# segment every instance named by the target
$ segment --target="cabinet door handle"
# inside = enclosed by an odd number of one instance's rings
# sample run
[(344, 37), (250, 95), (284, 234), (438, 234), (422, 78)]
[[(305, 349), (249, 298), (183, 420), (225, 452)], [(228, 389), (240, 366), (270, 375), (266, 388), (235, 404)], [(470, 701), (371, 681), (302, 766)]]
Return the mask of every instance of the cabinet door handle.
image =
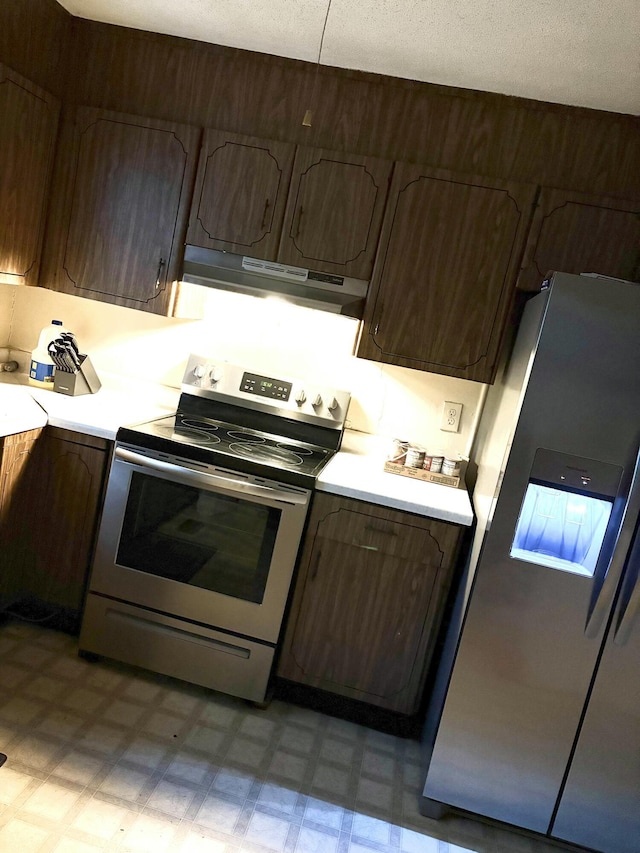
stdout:
[(378, 546), (362, 544), (354, 540), (352, 543), (353, 546), (364, 550), (373, 551), (377, 552), (379, 550)]
[(162, 271), (165, 264), (165, 260), (161, 257), (159, 260), (156, 282), (156, 289), (160, 288)]
[(321, 547), (316, 552), (312, 567), (310, 578), (310, 582), (312, 582), (316, 579), (318, 572), (319, 565), (321, 557)]
[(364, 529), (376, 533), (380, 533), (386, 535), (394, 536), (398, 536), (398, 531), (394, 529), (385, 529), (384, 527), (380, 527), (372, 523), (368, 523), (370, 524), (366, 524)]
[(296, 233), (295, 234), (294, 240), (298, 238), (300, 234), (301, 230), (301, 224), (303, 216), (304, 211), (302, 206), (300, 206), (298, 213)]
[(263, 229), (265, 228), (267, 220), (267, 216), (268, 210), (270, 206), (270, 200), (268, 197), (265, 202), (262, 219), (261, 221), (260, 228)]

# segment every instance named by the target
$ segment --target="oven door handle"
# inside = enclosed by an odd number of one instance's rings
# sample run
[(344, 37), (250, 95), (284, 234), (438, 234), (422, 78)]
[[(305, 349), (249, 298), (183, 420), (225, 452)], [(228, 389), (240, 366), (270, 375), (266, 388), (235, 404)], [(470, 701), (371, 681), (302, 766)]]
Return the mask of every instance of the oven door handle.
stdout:
[(258, 484), (245, 482), (206, 472), (200, 472), (138, 454), (121, 447), (116, 447), (114, 454), (119, 460), (170, 475), (178, 474), (185, 479), (194, 483), (209, 486), (219, 483), (229, 490), (239, 492), (245, 495), (256, 497), (267, 497), (271, 499), (296, 505), (306, 505), (308, 501), (308, 494), (298, 494), (284, 490)]

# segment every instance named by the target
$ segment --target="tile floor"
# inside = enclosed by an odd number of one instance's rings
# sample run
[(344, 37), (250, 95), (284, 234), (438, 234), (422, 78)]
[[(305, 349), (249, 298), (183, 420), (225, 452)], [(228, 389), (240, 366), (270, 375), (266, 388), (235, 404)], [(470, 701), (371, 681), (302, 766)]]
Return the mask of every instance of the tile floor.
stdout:
[(114, 663), (90, 663), (77, 657), (77, 641), (68, 635), (26, 623), (1, 620), (0, 633), (0, 748), (9, 758), (0, 769), (0, 853), (96, 853), (110, 850), (125, 853), (438, 853), (540, 853), (559, 849), (543, 842), (454, 816), (436, 823), (420, 816), (416, 805), (422, 775), (418, 744), (276, 700), (264, 711), (236, 699)]

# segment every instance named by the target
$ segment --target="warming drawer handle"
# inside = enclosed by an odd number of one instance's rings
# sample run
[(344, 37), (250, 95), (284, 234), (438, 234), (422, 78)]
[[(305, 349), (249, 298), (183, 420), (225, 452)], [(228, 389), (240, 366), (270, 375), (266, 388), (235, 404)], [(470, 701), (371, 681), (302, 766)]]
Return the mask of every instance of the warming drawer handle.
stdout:
[(631, 484), (626, 504), (619, 527), (615, 545), (604, 576), (600, 590), (587, 618), (584, 631), (586, 637), (595, 639), (607, 614), (609, 613), (625, 564), (640, 506), (640, 449), (637, 455)]
[(308, 499), (306, 494), (298, 494), (259, 484), (244, 482), (210, 473), (193, 471), (175, 464), (147, 457), (118, 446), (115, 451), (115, 456), (124, 462), (170, 475), (179, 475), (196, 484), (212, 486), (219, 483), (228, 490), (259, 498), (268, 497), (272, 500), (298, 505), (305, 505)]
[(123, 621), (136, 627), (165, 636), (173, 636), (180, 640), (188, 642), (221, 652), (249, 660), (251, 656), (250, 649), (218, 640), (210, 637), (198, 635), (194, 633), (139, 616), (121, 612), (109, 607), (106, 612), (107, 619)]

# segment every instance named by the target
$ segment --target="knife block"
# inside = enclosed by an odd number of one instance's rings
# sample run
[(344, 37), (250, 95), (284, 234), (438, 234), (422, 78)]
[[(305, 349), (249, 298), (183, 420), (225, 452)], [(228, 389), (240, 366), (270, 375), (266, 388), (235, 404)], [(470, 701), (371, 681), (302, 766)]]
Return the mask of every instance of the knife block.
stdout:
[(101, 383), (95, 371), (88, 355), (84, 354), (79, 355), (81, 363), (79, 369), (75, 372), (67, 372), (57, 368), (54, 373), (54, 391), (71, 396), (77, 396), (89, 393), (96, 393), (101, 387)]

